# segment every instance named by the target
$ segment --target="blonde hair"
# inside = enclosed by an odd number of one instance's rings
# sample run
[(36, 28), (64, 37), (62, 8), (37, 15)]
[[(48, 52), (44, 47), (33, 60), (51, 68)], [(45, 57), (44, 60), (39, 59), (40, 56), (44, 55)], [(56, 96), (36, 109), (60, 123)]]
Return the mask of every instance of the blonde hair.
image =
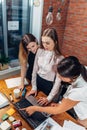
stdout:
[[(55, 47), (54, 48), (55, 55), (57, 56), (61, 55), (61, 53), (59, 45), (58, 37), (57, 32), (55, 28), (48, 28), (44, 30), (42, 36), (46, 36), (51, 38), (54, 42)], [(41, 43), (41, 48), (44, 48), (42, 42)]]
[(30, 42), (36, 42), (38, 45), (38, 42), (36, 38), (33, 34), (26, 34), (22, 37), (19, 47), (19, 60), (21, 65), (25, 64), (26, 66), (27, 62), (29, 53), (26, 47)]
[(19, 50), (19, 60), (21, 65), (26, 64), (27, 64), (28, 54), (25, 50), (21, 42), (20, 41)]

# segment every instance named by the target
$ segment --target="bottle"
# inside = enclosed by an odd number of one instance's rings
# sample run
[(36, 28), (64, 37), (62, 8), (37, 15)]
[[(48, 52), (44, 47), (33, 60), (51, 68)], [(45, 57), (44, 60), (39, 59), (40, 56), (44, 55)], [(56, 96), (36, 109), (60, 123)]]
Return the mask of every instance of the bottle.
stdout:
[(14, 100), (12, 94), (10, 92), (9, 97), (10, 95), (10, 99), (13, 103)]

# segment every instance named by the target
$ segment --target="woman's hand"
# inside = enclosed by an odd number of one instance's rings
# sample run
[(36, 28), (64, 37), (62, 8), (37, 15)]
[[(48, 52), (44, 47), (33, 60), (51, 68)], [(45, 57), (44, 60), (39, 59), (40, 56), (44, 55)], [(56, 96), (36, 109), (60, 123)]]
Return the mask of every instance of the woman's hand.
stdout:
[(38, 101), (39, 104), (42, 105), (46, 105), (50, 102), (46, 99), (48, 98), (42, 97), (40, 97), (40, 99)]
[(30, 106), (25, 108), (19, 109), (22, 111), (23, 110), (27, 112), (25, 113), (28, 113), (30, 117), (35, 111), (35, 107), (37, 106)]
[(32, 95), (36, 96), (37, 95), (37, 91), (36, 90), (32, 90), (30, 91), (25, 95), (27, 96)]
[(20, 89), (22, 91), (24, 89), (24, 85), (20, 85), (19, 87), (18, 85), (18, 89)]

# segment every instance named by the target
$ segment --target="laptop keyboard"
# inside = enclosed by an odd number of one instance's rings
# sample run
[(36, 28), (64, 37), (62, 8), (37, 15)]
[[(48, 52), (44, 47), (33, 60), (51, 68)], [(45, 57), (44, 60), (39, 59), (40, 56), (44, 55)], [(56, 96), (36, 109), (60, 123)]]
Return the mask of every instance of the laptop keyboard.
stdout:
[(29, 107), (27, 106), (32, 106), (32, 104), (24, 98), (23, 98), (18, 102), (16, 104), (20, 110), (20, 108), (22, 108)]
[[(30, 95), (31, 96), (26, 97), (29, 102), (34, 105), (39, 106), (43, 106), (39, 104), (37, 100), (34, 96)], [(42, 112), (42, 114), (46, 117), (48, 117), (52, 115), (45, 112)]]
[(17, 102), (14, 104), (16, 108), (23, 118), (34, 128), (35, 128), (41, 124), (45, 119), (47, 119), (47, 117), (45, 117), (42, 113), (38, 112), (33, 113), (30, 117), (28, 114), (29, 113), (27, 113), (23, 110), (19, 110), (20, 108), (24, 108), (30, 106), (32, 106), (32, 104), (24, 98), (25, 99), (22, 99), (18, 102)]

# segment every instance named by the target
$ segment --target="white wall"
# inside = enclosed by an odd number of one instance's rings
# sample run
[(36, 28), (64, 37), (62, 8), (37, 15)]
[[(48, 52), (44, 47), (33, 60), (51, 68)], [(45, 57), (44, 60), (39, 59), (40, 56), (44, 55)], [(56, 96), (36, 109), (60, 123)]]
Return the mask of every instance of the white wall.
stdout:
[(33, 12), (32, 25), (32, 33), (35, 37), (36, 35), (36, 37), (38, 40), (39, 41), (40, 41), (41, 33), (42, 26), (42, 22), (43, 8), (44, 0), (39, 0), (40, 2), (40, 6), (37, 6), (37, 8), (34, 4), (33, 7)]

